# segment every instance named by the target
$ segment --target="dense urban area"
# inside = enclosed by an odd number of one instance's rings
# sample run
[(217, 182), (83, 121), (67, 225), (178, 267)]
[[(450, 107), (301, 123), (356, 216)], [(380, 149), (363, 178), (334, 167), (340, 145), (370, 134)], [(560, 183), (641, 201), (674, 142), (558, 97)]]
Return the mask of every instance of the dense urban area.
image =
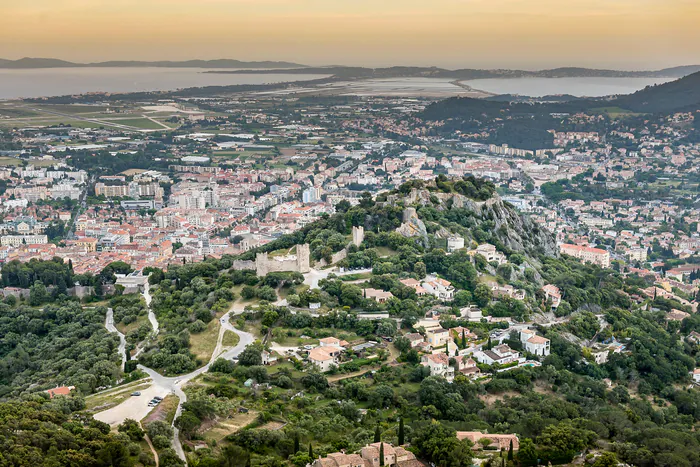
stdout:
[(93, 94), (0, 102), (0, 466), (38, 466), (491, 467), (552, 465), (700, 467), (700, 329), (700, 73), (625, 96), (604, 99), (492, 97), (359, 96), (325, 92), (322, 84), (205, 88), (158, 93)]

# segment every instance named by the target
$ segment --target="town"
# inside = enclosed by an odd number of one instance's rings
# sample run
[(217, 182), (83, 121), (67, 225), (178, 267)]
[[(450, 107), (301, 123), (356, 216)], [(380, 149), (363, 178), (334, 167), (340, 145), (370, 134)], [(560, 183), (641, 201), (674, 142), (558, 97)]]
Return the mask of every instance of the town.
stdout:
[[(410, 96), (337, 96), (255, 91), (202, 98), (93, 94), (0, 103), (0, 244), (3, 345), (12, 371), (2, 372), (0, 397), (28, 397), (39, 392), (49, 401), (80, 400), (79, 414), (122, 436), (140, 465), (248, 465), (312, 467), (571, 465), (696, 465), (680, 455), (661, 463), (668, 451), (630, 433), (646, 429), (650, 439), (690, 434), (698, 416), (700, 322), (696, 319), (700, 286), (700, 172), (700, 110), (650, 117), (620, 110), (548, 112), (536, 115), (544, 128), (512, 146), (500, 138), (501, 115), (480, 114), (470, 131), (457, 129), (435, 98)], [(94, 355), (64, 353), (61, 338), (82, 342)], [(37, 328), (43, 310), (61, 330)], [(598, 421), (599, 406), (610, 413)]]

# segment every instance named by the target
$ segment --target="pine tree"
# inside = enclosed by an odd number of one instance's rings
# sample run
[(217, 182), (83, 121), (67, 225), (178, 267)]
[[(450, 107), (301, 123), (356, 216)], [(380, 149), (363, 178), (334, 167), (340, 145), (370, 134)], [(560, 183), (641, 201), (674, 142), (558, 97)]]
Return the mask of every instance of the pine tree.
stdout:
[(310, 442), (309, 447), (309, 458), (314, 459), (314, 455), (312, 445)]
[(399, 422), (398, 437), (398, 445), (400, 446), (404, 445), (404, 422), (402, 417)]
[(383, 443), (380, 443), (379, 456), (379, 463), (380, 467), (382, 467), (385, 465), (384, 460), (384, 452)]
[(374, 437), (374, 443), (380, 442), (381, 440), (381, 434), (379, 425), (377, 425), (375, 430)]

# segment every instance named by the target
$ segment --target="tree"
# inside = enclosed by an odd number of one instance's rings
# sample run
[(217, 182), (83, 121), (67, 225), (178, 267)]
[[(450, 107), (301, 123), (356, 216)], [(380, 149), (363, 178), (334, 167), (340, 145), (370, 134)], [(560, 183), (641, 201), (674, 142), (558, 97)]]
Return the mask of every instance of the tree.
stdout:
[(248, 451), (242, 447), (234, 444), (229, 444), (222, 448), (221, 453), (222, 467), (244, 467), (247, 463), (250, 455)]
[(398, 438), (398, 445), (400, 446), (404, 445), (404, 435), (405, 437), (404, 430), (404, 421), (402, 417), (399, 421)]
[(375, 429), (374, 436), (374, 441), (372, 442), (376, 443), (380, 442), (381, 438), (381, 434), (379, 425), (377, 425)]
[(38, 306), (48, 301), (49, 299), (49, 294), (44, 284), (40, 281), (36, 281), (30, 288), (30, 292), (29, 303), (32, 306)]
[(507, 461), (513, 461), (514, 457), (514, 453), (513, 452), (514, 448), (513, 447), (513, 443), (512, 438), (510, 441), (507, 459), (509, 460)]
[(532, 439), (524, 438), (520, 444), (518, 453), (517, 458), (520, 463), (524, 466), (532, 466), (536, 465), (538, 460), (536, 447)]
[(414, 264), (414, 265), (413, 269), (415, 274), (417, 275), (419, 279), (422, 279), (426, 277), (427, 273), (425, 262), (419, 261)]
[(483, 308), (489, 304), (492, 298), (492, 293), (490, 288), (485, 284), (480, 284), (475, 287), (474, 293), (474, 299), (477, 305)]
[(300, 442), (298, 433), (295, 433), (294, 438), (294, 452), (295, 454), (299, 452), (300, 446)]
[(262, 365), (262, 353), (263, 349), (261, 344), (257, 343), (252, 343), (247, 346), (241, 353), (239, 356), (239, 364), (245, 366), (257, 366)]
[(419, 430), (415, 434), (412, 439), (412, 445), (416, 447), (418, 456), (435, 463), (438, 467), (467, 467), (471, 466), (472, 455), (471, 444), (468, 440), (457, 441), (455, 430), (447, 427), (433, 420), (430, 424)]
[(312, 443), (309, 443), (309, 450), (308, 452), (309, 458), (314, 459), (314, 455), (313, 450)]
[(619, 462), (615, 454), (610, 452), (605, 452), (597, 458), (592, 467), (618, 467)]
[(144, 436), (144, 432), (141, 428), (138, 422), (132, 419), (126, 418), (123, 423), (118, 426), (118, 431), (122, 433), (126, 433), (132, 441), (136, 442), (140, 442)]
[(383, 467), (385, 464), (384, 455), (384, 451), (383, 442), (380, 442), (379, 457), (379, 463), (380, 467)]

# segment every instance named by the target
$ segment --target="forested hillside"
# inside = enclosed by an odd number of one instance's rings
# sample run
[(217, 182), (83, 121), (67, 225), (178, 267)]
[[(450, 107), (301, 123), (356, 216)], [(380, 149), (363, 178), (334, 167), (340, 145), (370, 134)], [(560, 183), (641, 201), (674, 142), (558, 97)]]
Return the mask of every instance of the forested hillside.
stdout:
[(67, 303), (60, 305), (48, 305), (41, 309), (24, 306), (13, 307), (0, 302), (0, 400), (61, 386), (74, 386), (83, 394), (91, 394), (97, 387), (112, 385), (121, 374), (120, 362), (117, 352), (118, 338), (107, 332), (104, 326), (106, 309), (102, 307), (96, 308), (83, 308), (77, 303)]

